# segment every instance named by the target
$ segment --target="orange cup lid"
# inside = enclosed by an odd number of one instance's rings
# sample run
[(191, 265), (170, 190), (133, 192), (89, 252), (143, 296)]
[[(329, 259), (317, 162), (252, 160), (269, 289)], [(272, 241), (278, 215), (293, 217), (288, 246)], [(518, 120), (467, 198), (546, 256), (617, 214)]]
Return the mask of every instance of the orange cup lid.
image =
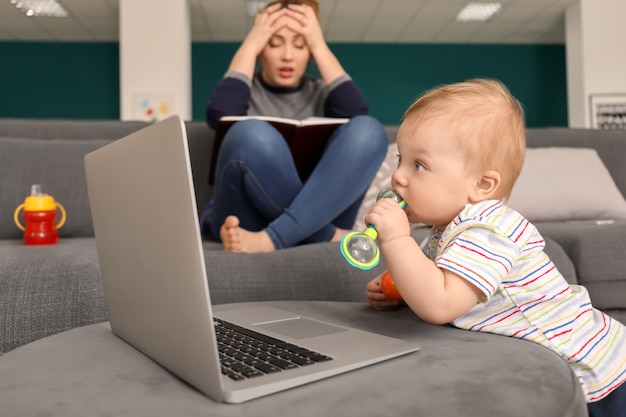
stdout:
[(38, 196), (29, 196), (25, 198), (24, 205), (24, 211), (52, 211), (56, 209), (56, 205), (55, 201), (53, 197), (48, 195), (42, 195)]

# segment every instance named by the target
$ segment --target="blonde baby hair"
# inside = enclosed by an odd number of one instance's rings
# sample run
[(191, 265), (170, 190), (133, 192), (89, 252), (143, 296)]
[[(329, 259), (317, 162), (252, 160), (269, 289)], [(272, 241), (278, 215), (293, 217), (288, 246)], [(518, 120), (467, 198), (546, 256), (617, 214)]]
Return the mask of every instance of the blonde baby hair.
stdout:
[(428, 91), (416, 100), (405, 112), (403, 122), (416, 125), (422, 121), (436, 118), (451, 125), (455, 130), (460, 141), (459, 145), (465, 149), (468, 170), (475, 169), (482, 171), (487, 170), (497, 171), (502, 178), (496, 197), (504, 199), (508, 198), (523, 166), (526, 147), (524, 113), (523, 108), (518, 100), (512, 96), (506, 86), (497, 80), (480, 78), (475, 78), (464, 82), (439, 86)]

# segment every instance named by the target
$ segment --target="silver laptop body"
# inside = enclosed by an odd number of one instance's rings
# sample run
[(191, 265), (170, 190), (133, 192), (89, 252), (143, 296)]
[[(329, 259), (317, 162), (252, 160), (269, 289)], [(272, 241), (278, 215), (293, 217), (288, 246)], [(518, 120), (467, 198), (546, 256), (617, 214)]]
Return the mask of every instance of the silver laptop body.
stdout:
[(238, 381), (222, 375), (218, 352), (204, 256), (199, 227), (189, 153), (184, 122), (176, 115), (114, 142), (85, 156), (87, 184), (106, 303), (113, 333), (214, 400), (237, 403), (314, 381), (414, 351), (420, 348), (412, 343), (320, 321), (269, 307), (236, 309), (220, 312), (220, 318), (322, 353), (333, 360)]

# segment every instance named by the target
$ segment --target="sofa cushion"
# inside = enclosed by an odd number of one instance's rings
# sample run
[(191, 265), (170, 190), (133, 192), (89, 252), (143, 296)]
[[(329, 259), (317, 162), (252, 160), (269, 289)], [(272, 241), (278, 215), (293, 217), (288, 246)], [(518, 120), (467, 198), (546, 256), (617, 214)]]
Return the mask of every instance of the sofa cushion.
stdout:
[(35, 340), (73, 328), (108, 320), (105, 306), (95, 242), (93, 238), (61, 239), (58, 244), (52, 245), (25, 246), (20, 240), (0, 240), (0, 320), (0, 354)]
[(615, 181), (622, 194), (626, 197), (626, 164), (624, 164), (624, 156), (626, 153), (626, 130), (614, 130), (571, 128), (561, 127), (563, 128), (530, 128), (526, 130), (527, 147), (549, 147), (592, 148), (596, 150)]
[(221, 244), (213, 242), (203, 242), (207, 272), (212, 303), (217, 304), (252, 301), (299, 300), (366, 301), (365, 287), (368, 282), (384, 271), (384, 262), (369, 271), (364, 271), (350, 266), (342, 256), (337, 242), (325, 242), (302, 245), (269, 253), (234, 253), (221, 250)]
[[(14, 224), (13, 215), (15, 210), (30, 193), (32, 184), (41, 184), (43, 193), (52, 195), (58, 203), (64, 206), (67, 213), (67, 221), (59, 231), (59, 237), (93, 236), (93, 230), (87, 192), (83, 161), (84, 155), (111, 142), (110, 140), (37, 139), (0, 137), (0, 176), (5, 184), (12, 185), (0, 187), (0, 239), (21, 239), (23, 234)], [(20, 220), (23, 224), (23, 218), (20, 214)]]
[(121, 123), (117, 120), (54, 119), (34, 119), (12, 118), (2, 118), (0, 125), (0, 137), (28, 138), (39, 139), (68, 139), (81, 141), (85, 140), (104, 139), (115, 139), (120, 138), (148, 125), (148, 122), (140, 121), (125, 121)]
[(626, 202), (606, 167), (594, 149), (583, 148), (548, 147), (544, 148), (528, 148), (523, 168), (507, 204), (532, 221), (575, 220), (626, 219)]
[(578, 282), (587, 288), (595, 307), (602, 309), (623, 308), (626, 291), (626, 282), (625, 278), (626, 264), (626, 220), (617, 220), (609, 223), (590, 221), (564, 222), (540, 222), (534, 223), (542, 235), (555, 241), (563, 248), (576, 268)]
[[(123, 137), (149, 125), (149, 123), (141, 121), (100, 120), (28, 119), (17, 119), (5, 118), (0, 121), (0, 138), (18, 138), (52, 140), (56, 143), (64, 146), (76, 144), (80, 146), (86, 141), (114, 140)], [(214, 133), (204, 121), (186, 121), (185, 123), (189, 145), (192, 169), (195, 184), (197, 204), (200, 209), (208, 202), (212, 194), (212, 187), (208, 183), (209, 163)], [(24, 158), (20, 155), (12, 155), (18, 159)], [(4, 236), (0, 230), (0, 239)], [(0, 147), (2, 156), (4, 149)], [(68, 233), (69, 227), (63, 232)]]

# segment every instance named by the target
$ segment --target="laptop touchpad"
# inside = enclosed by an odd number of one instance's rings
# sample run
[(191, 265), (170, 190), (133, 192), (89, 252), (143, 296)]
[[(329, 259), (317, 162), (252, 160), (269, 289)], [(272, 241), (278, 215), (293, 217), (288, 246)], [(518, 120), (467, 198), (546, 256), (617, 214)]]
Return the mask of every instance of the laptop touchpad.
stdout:
[(304, 318), (295, 317), (290, 319), (256, 324), (259, 327), (285, 336), (294, 339), (301, 339), (321, 336), (346, 331), (346, 329), (328, 324)]

